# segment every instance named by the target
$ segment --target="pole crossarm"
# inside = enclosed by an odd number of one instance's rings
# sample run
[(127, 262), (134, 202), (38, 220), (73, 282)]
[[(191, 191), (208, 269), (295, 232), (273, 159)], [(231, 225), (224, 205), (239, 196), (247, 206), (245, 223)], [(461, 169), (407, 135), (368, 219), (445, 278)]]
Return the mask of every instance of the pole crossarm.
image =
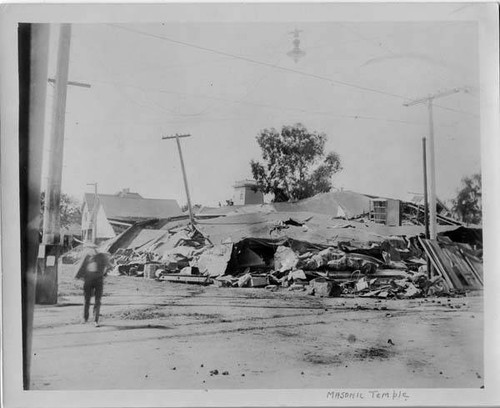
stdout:
[[(87, 83), (80, 82), (74, 81), (67, 81), (67, 85), (69, 85), (86, 88), (91, 88), (91, 85)], [(48, 82), (51, 83), (56, 83), (56, 80), (53, 78), (48, 78)]]
[(451, 95), (462, 91), (467, 92), (467, 88), (454, 88), (452, 89), (440, 92), (430, 95), (426, 97), (419, 98), (403, 104), (406, 107), (413, 106), (421, 103), (425, 103), (431, 100), (437, 99), (443, 97), (449, 96)]
[(164, 136), (163, 135), (162, 140), (169, 139), (183, 138), (187, 137), (191, 137), (191, 135), (189, 134), (176, 134), (172, 136)]

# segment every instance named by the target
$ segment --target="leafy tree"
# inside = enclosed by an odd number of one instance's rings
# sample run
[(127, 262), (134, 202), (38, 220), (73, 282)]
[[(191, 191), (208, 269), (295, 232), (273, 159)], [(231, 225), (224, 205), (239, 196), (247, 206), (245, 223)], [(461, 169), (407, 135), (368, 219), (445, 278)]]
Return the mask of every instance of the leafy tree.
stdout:
[(327, 137), (325, 133), (309, 132), (301, 123), (290, 126), (283, 126), (280, 132), (273, 128), (262, 130), (256, 139), (262, 151), (262, 156), (265, 162), (264, 164), (254, 160), (250, 163), (253, 176), (259, 187), (265, 194), (273, 193), (275, 202), (303, 199), (324, 192), (330, 191), (332, 187), (331, 179), (334, 174), (342, 170), (340, 158), (336, 152), (330, 152), (325, 154), (324, 150)]
[(481, 223), (482, 217), (482, 189), (481, 174), (477, 173), (469, 177), (463, 177), (461, 187), (457, 194), (456, 198), (452, 200), (452, 209), (461, 221), (467, 223), (476, 224)]
[[(76, 199), (64, 193), (61, 193), (60, 206), (60, 223), (61, 227), (67, 227), (73, 224), (80, 224), (82, 215), (81, 210), (81, 206), (80, 202)], [(45, 204), (45, 192), (42, 190), (40, 199), (41, 205), (41, 213), (40, 230), (42, 229), (43, 223), (43, 216)]]

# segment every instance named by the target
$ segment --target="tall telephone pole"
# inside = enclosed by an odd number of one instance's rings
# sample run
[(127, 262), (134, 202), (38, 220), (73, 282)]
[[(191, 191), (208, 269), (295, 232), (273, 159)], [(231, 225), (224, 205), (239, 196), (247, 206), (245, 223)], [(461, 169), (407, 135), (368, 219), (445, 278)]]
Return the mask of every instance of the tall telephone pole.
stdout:
[(420, 104), (427, 104), (429, 121), (429, 138), (430, 168), (430, 201), (429, 205), (430, 209), (430, 239), (436, 239), (437, 234), (436, 193), (435, 157), (434, 135), (433, 112), (433, 101), (436, 99), (452, 95), (463, 90), (462, 88), (455, 88), (453, 89), (441, 92), (425, 97), (414, 100), (404, 104), (404, 106), (408, 107)]
[(429, 219), (428, 202), (427, 169), (426, 146), (426, 139), (424, 136), (422, 139), (423, 150), (423, 177), (424, 199), (424, 216), (425, 234), (425, 238), (428, 239), (430, 235), (429, 230)]
[(45, 207), (43, 221), (43, 244), (58, 244), (60, 237), (60, 217), (59, 212), (61, 188), (63, 156), (65, 115), (69, 65), (69, 60), (71, 33), (71, 24), (62, 24), (60, 28), (59, 45), (57, 60), (57, 65), (51, 135), (50, 136), (50, 147), (48, 161), (48, 180), (45, 201)]
[(71, 24), (61, 24), (60, 28), (56, 74), (56, 78), (48, 78), (48, 83), (53, 83), (55, 87), (49, 150), (48, 163), (49, 163), (43, 220), (43, 244), (58, 244), (60, 239), (60, 213), (59, 213), (61, 189), (63, 159), (64, 137), (67, 91), (68, 85), (86, 88), (91, 88), (90, 84), (68, 80), (71, 33)]
[(176, 139), (180, 160), (183, 176), (184, 183), (186, 194), (189, 213), (191, 224), (195, 226), (195, 221), (193, 213), (192, 208), (189, 191), (187, 179), (182, 152), (181, 146), (179, 138), (183, 138), (190, 137), (190, 134), (180, 134), (182, 135), (176, 134), (172, 136), (163, 136), (161, 140), (170, 139)]
[[(47, 183), (45, 197), (45, 205), (43, 217), (43, 229), (42, 244), (39, 248), (38, 255), (38, 264), (36, 284), (35, 302), (41, 304), (56, 304), (58, 292), (58, 260), (61, 252), (60, 231), (60, 208), (63, 161), (65, 120), (69, 65), (71, 34), (71, 24), (61, 24), (60, 28), (57, 58), (56, 78), (52, 81), (55, 85), (51, 132), (49, 142), (48, 166)], [(83, 86), (83, 83), (71, 83), (76, 86)], [(90, 85), (84, 84), (87, 89)]]

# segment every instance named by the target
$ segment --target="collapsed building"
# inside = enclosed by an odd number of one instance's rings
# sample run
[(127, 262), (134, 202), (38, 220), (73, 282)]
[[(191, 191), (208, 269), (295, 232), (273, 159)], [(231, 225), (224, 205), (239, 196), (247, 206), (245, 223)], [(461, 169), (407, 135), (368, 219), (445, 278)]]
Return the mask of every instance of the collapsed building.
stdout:
[[(199, 210), (195, 226), (185, 217), (153, 219), (136, 223), (116, 237), (104, 243), (103, 248), (112, 254), (113, 274), (145, 277), (165, 281), (216, 285), (222, 287), (259, 287), (274, 291), (282, 289), (302, 291), (319, 296), (360, 296), (386, 298), (410, 298), (432, 295), (455, 295), (483, 289), (481, 228), (465, 227), (444, 213), (441, 218), (436, 241), (427, 239), (423, 236), (424, 228), (419, 222), (412, 223), (407, 220), (420, 211), (418, 202), (397, 204), (399, 222), (387, 221), (396, 217), (380, 217), (380, 204), (378, 218), (373, 217), (374, 203), (383, 199), (350, 192), (333, 192), (319, 195), (300, 202), (234, 206)], [(413, 212), (407, 217), (403, 210), (409, 206)]]

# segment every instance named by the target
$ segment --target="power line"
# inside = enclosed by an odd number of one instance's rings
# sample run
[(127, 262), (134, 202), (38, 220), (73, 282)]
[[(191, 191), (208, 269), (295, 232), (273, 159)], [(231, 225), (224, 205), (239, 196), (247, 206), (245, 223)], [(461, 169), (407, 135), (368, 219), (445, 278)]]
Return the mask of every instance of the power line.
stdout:
[[(199, 98), (203, 98), (247, 105), (272, 109), (305, 113), (350, 119), (355, 119), (376, 120), (388, 122), (409, 124), (416, 125), (424, 125), (424, 123), (407, 121), (403, 120), (362, 115), (357, 115), (337, 114), (332, 112), (316, 111), (312, 111), (300, 108), (286, 107), (269, 104), (260, 103), (241, 100), (235, 100), (218, 96), (213, 96), (201, 94), (192, 94), (175, 91), (160, 89), (145, 88), (134, 85), (114, 82), (110, 81), (93, 80), (93, 82), (109, 84), (115, 86), (125, 86), (137, 89), (146, 92), (155, 92)], [(157, 103), (154, 103), (157, 108), (168, 113), (173, 114), (172, 111), (164, 107)]]
[[(327, 81), (336, 84), (357, 89), (363, 91), (370, 92), (405, 100), (407, 101), (412, 99), (409, 97), (373, 88), (353, 84), (348, 82), (337, 80), (327, 77), (274, 64), (235, 54), (202, 46), (195, 44), (173, 39), (168, 37), (158, 35), (126, 27), (116, 24), (106, 24), (108, 25), (122, 30), (157, 39), (200, 50), (213, 53), (227, 57), (236, 59), (284, 71), (293, 73), (304, 76)], [(441, 105), (436, 104), (433, 106), (459, 113), (469, 114), (467, 115), (477, 116), (477, 115), (467, 112), (446, 107)]]
[(371, 92), (400, 99), (408, 100), (411, 98), (389, 92), (345, 82), (320, 75), (294, 69), (262, 61), (256, 60), (255, 59), (218, 50), (174, 39), (129, 28), (114, 24), (107, 24), (109, 25), (123, 30), (150, 37), (166, 41), (180, 45), (232, 58), (280, 70), (293, 73), (304, 76), (327, 81), (336, 84), (364, 91)]

